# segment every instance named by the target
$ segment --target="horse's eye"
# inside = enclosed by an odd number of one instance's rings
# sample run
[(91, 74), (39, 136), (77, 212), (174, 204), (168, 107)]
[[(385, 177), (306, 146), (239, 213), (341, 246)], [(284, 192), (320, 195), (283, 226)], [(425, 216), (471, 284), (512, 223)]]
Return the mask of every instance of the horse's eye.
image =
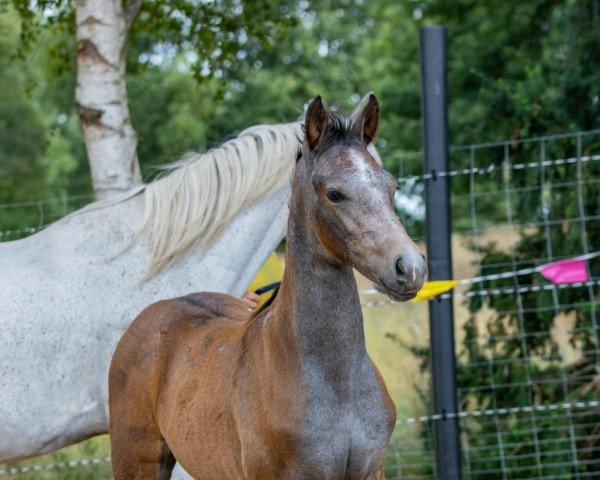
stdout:
[(334, 203), (338, 203), (345, 199), (346, 198), (341, 192), (337, 190), (331, 189), (326, 192), (326, 195), (329, 200)]

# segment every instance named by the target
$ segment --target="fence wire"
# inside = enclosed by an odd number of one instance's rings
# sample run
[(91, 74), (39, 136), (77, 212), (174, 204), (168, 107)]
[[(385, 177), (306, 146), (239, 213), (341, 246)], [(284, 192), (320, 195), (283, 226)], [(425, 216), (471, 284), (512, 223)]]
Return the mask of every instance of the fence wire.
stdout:
[[(598, 336), (600, 281), (600, 259), (593, 254), (600, 252), (600, 130), (586, 132), (452, 148), (451, 154), (452, 171), (435, 173), (450, 178), (452, 189), (454, 278), (473, 280), (457, 286), (452, 294), (456, 315), (459, 412), (448, 412), (445, 416), (431, 415), (430, 392), (417, 386), (412, 413), (401, 412), (385, 461), (387, 479), (421, 479), (442, 478), (444, 472), (435, 472), (433, 428), (436, 422), (456, 421), (460, 423), (463, 479), (572, 479), (600, 478), (600, 349)], [(35, 232), (48, 223), (91, 201), (90, 196), (0, 205), (0, 241), (17, 239)], [(0, 467), (0, 478), (111, 478), (106, 455), (35, 464), (35, 459), (23, 464)], [(423, 225), (418, 208), (423, 204), (424, 176), (420, 174), (420, 153), (404, 155), (400, 165), (398, 208), (411, 236), (423, 239)], [(591, 280), (577, 284), (553, 285), (534, 272), (541, 264), (587, 254)], [(425, 370), (429, 359), (426, 345), (403, 341), (399, 344), (417, 358)], [(365, 294), (361, 296), (366, 314), (391, 305), (390, 300)]]

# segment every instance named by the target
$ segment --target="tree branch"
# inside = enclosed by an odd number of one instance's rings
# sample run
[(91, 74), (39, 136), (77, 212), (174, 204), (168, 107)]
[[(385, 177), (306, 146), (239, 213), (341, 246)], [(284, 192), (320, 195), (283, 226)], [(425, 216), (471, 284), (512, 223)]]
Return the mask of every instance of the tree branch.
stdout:
[(127, 4), (124, 9), (124, 16), (126, 24), (127, 31), (129, 31), (133, 22), (139, 11), (143, 0), (130, 0)]

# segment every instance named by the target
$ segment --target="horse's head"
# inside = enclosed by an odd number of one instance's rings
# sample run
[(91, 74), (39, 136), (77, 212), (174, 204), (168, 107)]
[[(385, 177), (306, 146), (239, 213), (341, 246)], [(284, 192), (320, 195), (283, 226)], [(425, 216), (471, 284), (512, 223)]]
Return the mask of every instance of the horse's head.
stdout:
[(298, 166), (300, 176), (294, 184), (295, 195), (301, 195), (305, 219), (313, 239), (315, 253), (325, 261), (332, 264), (351, 265), (364, 275), (384, 288), (387, 294), (394, 300), (404, 301), (414, 297), (426, 278), (426, 266), (424, 257), (401, 224), (394, 211), (393, 200), (397, 185), (393, 176), (383, 169), (367, 149), (377, 132), (379, 109), (377, 99), (373, 94), (368, 94), (363, 100), (350, 119), (344, 119), (330, 112), (318, 96), (313, 100), (307, 109), (305, 121), (305, 137)]

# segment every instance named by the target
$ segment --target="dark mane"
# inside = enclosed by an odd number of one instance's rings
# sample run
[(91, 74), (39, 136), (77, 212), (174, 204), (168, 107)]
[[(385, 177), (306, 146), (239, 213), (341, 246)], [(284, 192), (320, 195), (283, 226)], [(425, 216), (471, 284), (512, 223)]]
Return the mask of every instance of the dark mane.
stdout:
[(339, 143), (352, 138), (356, 135), (350, 119), (341, 116), (332, 112), (329, 123), (322, 138), (321, 148), (325, 150), (334, 144)]
[[(358, 132), (354, 123), (351, 118), (347, 118), (332, 112), (330, 115), (329, 122), (325, 132), (322, 137), (321, 141), (317, 148), (322, 151), (329, 148), (337, 143), (344, 142), (349, 142), (356, 141), (358, 137), (357, 134)], [(302, 128), (305, 133), (305, 127), (303, 124)]]

